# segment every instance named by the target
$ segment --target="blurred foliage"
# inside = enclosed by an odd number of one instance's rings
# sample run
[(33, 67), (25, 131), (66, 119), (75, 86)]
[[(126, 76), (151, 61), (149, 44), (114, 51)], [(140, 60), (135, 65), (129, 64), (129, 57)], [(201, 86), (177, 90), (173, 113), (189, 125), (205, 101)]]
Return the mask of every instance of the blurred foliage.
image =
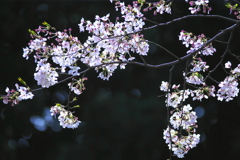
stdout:
[[(76, 109), (75, 113), (83, 123), (75, 130), (60, 128), (57, 120), (50, 117), (48, 109), (57, 102), (66, 104), (68, 93), (66, 84), (55, 86), (48, 90), (46, 89), (36, 92), (34, 100), (23, 102), (13, 107), (1, 104), (0, 111), (1, 115), (0, 122), (1, 127), (0, 136), (0, 160), (27, 160), (33, 159), (38, 160), (49, 159), (64, 160), (69, 159), (78, 160), (167, 160), (169, 153), (161, 134), (167, 125), (166, 109), (163, 98), (157, 98), (160, 93), (158, 88), (162, 80), (168, 81), (168, 68), (157, 70), (128, 65), (126, 70), (118, 70), (108, 82), (96, 78), (97, 74), (93, 71), (87, 73), (86, 90), (78, 99), (78, 103), (81, 107)], [(0, 61), (1, 69), (0, 90), (3, 94), (6, 86), (13, 88), (19, 76), (30, 86), (37, 87), (33, 77), (35, 66), (33, 59), (27, 61), (22, 58), (22, 48), (26, 46), (30, 39), (28, 29), (36, 29), (44, 20), (60, 30), (71, 27), (74, 35), (79, 36), (80, 40), (84, 41), (87, 35), (78, 33), (78, 24), (81, 17), (93, 20), (96, 14), (103, 16), (110, 12), (112, 17), (120, 14), (115, 12), (114, 5), (106, 1), (89, 1), (71, 0), (67, 1), (41, 0), (10, 0), (8, 1), (0, 1), (0, 18), (1, 22), (0, 29), (1, 38), (0, 49), (1, 56)], [(199, 132), (202, 136), (200, 144), (186, 155), (186, 159), (203, 160), (222, 160), (239, 158), (240, 138), (239, 116), (240, 110), (239, 106), (240, 98), (235, 101), (228, 103), (220, 103), (212, 100), (201, 103), (197, 102), (192, 103), (192, 107), (198, 107), (206, 113), (199, 120)], [(186, 50), (178, 40), (177, 36), (182, 29), (198, 34), (205, 33), (206, 36), (210, 37), (231, 24), (215, 19), (204, 19), (200, 18), (184, 20), (178, 23), (148, 31), (145, 37), (159, 43), (175, 53), (183, 55)], [(183, 1), (177, 1), (173, 5), (173, 15), (153, 16), (151, 12), (147, 14), (159, 23), (188, 14), (187, 4)], [(149, 63), (156, 64), (169, 61), (165, 52), (151, 45), (149, 56), (145, 58)], [(224, 2), (220, 0), (210, 5), (219, 9), (212, 11), (212, 14), (219, 14), (228, 16), (228, 11), (224, 6)], [(181, 82), (182, 69), (184, 65), (178, 65), (174, 71), (174, 83)], [(240, 30), (238, 30), (233, 40), (238, 43)], [(216, 64), (218, 60), (214, 57), (209, 60), (209, 64)], [(239, 51), (239, 45), (234, 45), (232, 51)], [(221, 46), (216, 44), (218, 48), (221, 52)], [(223, 41), (228, 37), (222, 37)]]

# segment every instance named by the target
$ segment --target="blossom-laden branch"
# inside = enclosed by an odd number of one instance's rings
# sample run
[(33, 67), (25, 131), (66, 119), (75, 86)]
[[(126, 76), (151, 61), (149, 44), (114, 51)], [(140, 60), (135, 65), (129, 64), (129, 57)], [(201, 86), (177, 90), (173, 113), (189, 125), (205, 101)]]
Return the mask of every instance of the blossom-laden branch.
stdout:
[[(226, 55), (229, 54), (239, 61), (239, 56), (232, 53), (229, 49), (234, 31), (239, 27), (240, 21), (218, 15), (196, 15), (201, 11), (208, 14), (212, 8), (208, 6), (209, 0), (197, 0), (189, 2), (190, 6), (189, 9), (192, 15), (185, 16), (162, 23), (155, 22), (146, 18), (143, 13), (152, 10), (154, 15), (167, 13), (171, 15), (171, 8), (172, 2), (163, 0), (156, 2), (147, 2), (143, 0), (134, 1), (132, 5), (125, 5), (125, 3), (118, 0), (109, 0), (115, 3), (115, 9), (121, 13), (121, 18), (116, 18), (115, 22), (110, 21), (110, 13), (102, 17), (95, 15), (95, 21), (86, 20), (82, 17), (79, 24), (79, 31), (88, 33), (89, 35), (86, 41), (82, 42), (71, 34), (71, 29), (60, 31), (45, 22), (35, 30), (29, 30), (32, 39), (29, 43), (27, 47), (23, 48), (23, 57), (27, 59), (33, 55), (36, 65), (36, 69), (33, 77), (42, 88), (32, 90), (20, 77), (19, 80), (22, 85), (16, 84), (16, 89), (12, 89), (6, 88), (6, 95), (1, 96), (3, 103), (15, 105), (24, 100), (33, 98), (33, 92), (43, 88), (47, 88), (68, 81), (68, 86), (70, 91), (77, 95), (81, 95), (86, 88), (84, 82), (88, 79), (85, 75), (87, 72), (94, 69), (99, 73), (98, 77), (104, 80), (108, 80), (117, 68), (125, 69), (126, 65), (130, 64), (152, 68), (161, 68), (171, 66), (169, 78), (169, 82), (162, 81), (160, 88), (161, 91), (165, 92), (169, 123), (167, 129), (164, 130), (163, 137), (166, 141), (170, 150), (170, 160), (172, 156), (172, 151), (178, 158), (183, 158), (185, 154), (199, 143), (200, 139), (200, 135), (196, 134), (197, 124), (197, 116), (190, 104), (184, 104), (186, 100), (190, 98), (200, 101), (216, 96), (218, 100), (228, 102), (238, 95), (239, 91), (238, 86), (238, 81), (240, 74), (240, 64), (235, 68), (231, 69), (231, 62), (226, 62), (224, 70), (230, 70), (224, 80), (216, 85), (220, 88), (215, 92), (216, 86), (207, 84), (208, 79), (218, 82), (211, 75), (219, 66), (223, 65)], [(172, 52), (161, 45), (144, 38), (143, 31), (147, 31), (159, 27), (169, 25), (190, 18), (217, 18), (233, 23), (230, 27), (224, 29), (211, 38), (207, 38), (205, 34), (195, 35), (191, 32), (181, 31), (179, 35), (179, 39), (185, 47), (190, 49), (182, 57)], [(73, 100), (66, 105), (58, 104), (52, 107), (50, 111), (52, 116), (57, 116), (61, 126), (64, 128), (77, 128), (81, 122), (73, 114), (72, 109), (80, 106), (69, 106)], [(166, 52), (170, 56), (175, 58), (172, 61), (154, 65), (147, 63), (144, 57), (148, 55), (149, 49), (149, 44), (155, 45)], [(212, 44), (216, 41), (227, 45), (219, 63), (213, 69), (204, 61), (204, 57), (215, 55), (216, 49)], [(172, 84), (172, 74), (174, 66), (187, 60), (183, 77), (184, 81), (182, 90), (179, 85)], [(237, 5), (226, 4), (239, 20), (239, 9)], [(229, 32), (231, 32), (228, 42), (222, 42), (217, 39)], [(145, 27), (145, 21), (153, 22), (153, 26)], [(64, 79), (60, 79), (60, 74), (69, 75)], [(140, 57), (143, 62), (137, 62), (135, 57)]]

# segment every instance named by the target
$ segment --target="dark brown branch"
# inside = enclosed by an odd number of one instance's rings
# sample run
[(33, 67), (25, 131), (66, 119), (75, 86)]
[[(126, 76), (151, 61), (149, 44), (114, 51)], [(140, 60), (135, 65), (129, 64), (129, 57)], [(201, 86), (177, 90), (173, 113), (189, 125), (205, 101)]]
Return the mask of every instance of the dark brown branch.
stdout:
[(200, 18), (198, 17), (207, 18), (217, 18), (228, 21), (235, 23), (236, 23), (240, 20), (237, 20), (230, 18), (218, 15), (189, 15), (185, 16), (178, 18), (172, 20), (164, 23), (159, 23), (155, 25), (142, 29), (142, 31), (148, 30), (161, 26), (165, 26), (170, 24), (173, 23), (184, 20), (184, 19), (193, 18)]
[(144, 64), (146, 65), (147, 63), (145, 60), (142, 55), (139, 55)]

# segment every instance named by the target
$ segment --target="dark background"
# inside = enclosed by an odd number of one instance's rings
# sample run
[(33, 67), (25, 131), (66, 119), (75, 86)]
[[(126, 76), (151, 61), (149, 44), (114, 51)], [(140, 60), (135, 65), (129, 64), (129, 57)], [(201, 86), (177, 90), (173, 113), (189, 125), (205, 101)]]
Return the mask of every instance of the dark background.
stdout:
[[(58, 102), (66, 105), (68, 92), (66, 83), (36, 92), (34, 100), (21, 102), (20, 104), (13, 107), (9, 105), (0, 104), (0, 160), (64, 160), (69, 159), (78, 160), (166, 160), (169, 156), (168, 149), (163, 139), (162, 133), (167, 124), (165, 98), (157, 98), (162, 93), (158, 90), (162, 80), (167, 81), (169, 68), (159, 69), (151, 69), (132, 65), (128, 65), (125, 70), (117, 70), (108, 82), (97, 78), (95, 71), (91, 71), (87, 74), (86, 89), (82, 95), (78, 97), (78, 102), (81, 107), (75, 110), (75, 115), (79, 117), (82, 122), (78, 129), (61, 129), (57, 121), (49, 115), (49, 108)], [(73, 28), (73, 34), (83, 41), (86, 39), (86, 35), (78, 33), (78, 24), (81, 18), (93, 20), (96, 14), (103, 16), (110, 12), (112, 17), (120, 14), (115, 12), (114, 5), (106, 0), (92, 1), (70, 0), (66, 1), (48, 0), (0, 0), (0, 67), (1, 71), (0, 90), (4, 95), (6, 86), (13, 89), (18, 77), (22, 77), (32, 88), (37, 88), (36, 83), (32, 77), (35, 70), (35, 65), (32, 58), (27, 61), (22, 58), (22, 48), (26, 47), (30, 39), (28, 29), (35, 29), (45, 20), (59, 30)], [(236, 98), (233, 102), (221, 103), (213, 99), (207, 101), (191, 103), (199, 115), (198, 123), (199, 127), (197, 131), (201, 136), (201, 143), (186, 155), (186, 160), (217, 160), (240, 159), (240, 124), (240, 110), (239, 105), (240, 99)], [(184, 30), (198, 34), (204, 33), (210, 38), (221, 30), (231, 25), (231, 23), (218, 19), (193, 18), (145, 32), (145, 37), (162, 45), (177, 55), (184, 55), (186, 50), (178, 39), (179, 31)], [(184, 0), (177, 0), (173, 5), (172, 15), (153, 16), (151, 12), (147, 14), (150, 18), (158, 22), (163, 22), (189, 14), (188, 7)], [(158, 64), (172, 60), (166, 53), (151, 44), (149, 55), (146, 59), (148, 63)], [(213, 8), (212, 14), (218, 14), (234, 18), (224, 6), (224, 1), (216, 0), (209, 3)], [(213, 43), (218, 51), (215, 56), (209, 58), (208, 63), (213, 65), (217, 63), (224, 49), (224, 45)], [(184, 65), (178, 64), (173, 72), (173, 83), (183, 82), (181, 76)], [(240, 29), (235, 32), (232, 50), (239, 55), (239, 37)], [(221, 71), (217, 71), (214, 75), (222, 80)], [(227, 41), (229, 33), (220, 38)]]

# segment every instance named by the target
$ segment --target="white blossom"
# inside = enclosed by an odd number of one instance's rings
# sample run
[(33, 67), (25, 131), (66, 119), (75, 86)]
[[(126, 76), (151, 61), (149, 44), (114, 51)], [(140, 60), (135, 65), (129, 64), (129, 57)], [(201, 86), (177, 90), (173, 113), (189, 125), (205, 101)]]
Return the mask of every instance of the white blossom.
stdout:
[(50, 111), (52, 116), (60, 115), (58, 117), (59, 123), (60, 121), (60, 126), (62, 126), (64, 128), (71, 128), (73, 129), (78, 127), (81, 122), (81, 121), (77, 120), (79, 119), (73, 115), (72, 112), (66, 110), (63, 105), (59, 104), (54, 105), (56, 106), (51, 107)]
[(22, 101), (23, 100), (32, 99), (34, 95), (33, 96), (32, 92), (29, 92), (31, 91), (27, 88), (22, 86), (20, 86), (17, 84), (15, 84), (17, 90), (20, 94), (17, 99), (17, 100)]
[(67, 66), (71, 69), (68, 71), (68, 74), (75, 76), (76, 76), (80, 75), (78, 71), (80, 68), (81, 67), (73, 66)]
[[(190, 50), (187, 51), (188, 54), (193, 52), (199, 49), (200, 48), (206, 43), (207, 39), (204, 34), (198, 35), (200, 36), (195, 36), (191, 33), (189, 33), (185, 31), (182, 30), (180, 33), (179, 38), (182, 42), (187, 48), (190, 47)], [(214, 55), (212, 54), (217, 51), (216, 50), (212, 45), (213, 44), (208, 44), (210, 45), (205, 46), (202, 50), (197, 53), (200, 54), (207, 56), (210, 55)]]
[(39, 86), (40, 85), (44, 88), (48, 88), (53, 85), (57, 83), (58, 81), (57, 82), (58, 73), (51, 68), (49, 63), (45, 63), (47, 64), (42, 64), (37, 68), (37, 72), (35, 73), (34, 74), (34, 78), (37, 82)]
[(190, 76), (187, 77), (186, 75), (186, 82), (197, 85), (203, 84), (203, 79), (202, 75), (197, 72), (192, 73)]
[(225, 100), (227, 102), (231, 100), (235, 97), (238, 96), (239, 90), (237, 87), (238, 85), (237, 79), (235, 77), (231, 76), (227, 76), (224, 80), (225, 81), (220, 82), (219, 87), (220, 87), (218, 91), (217, 90), (217, 94), (218, 100), (222, 101)]
[(162, 81), (162, 83), (160, 87), (160, 90), (166, 92), (168, 91), (169, 87), (169, 83), (164, 81)]
[(184, 155), (187, 154), (190, 149), (196, 147), (196, 146), (200, 141), (200, 135), (198, 134), (192, 133), (194, 134), (190, 134), (187, 136), (178, 135), (178, 131), (171, 129), (168, 127), (163, 133), (163, 137), (168, 145), (169, 149), (172, 149), (173, 153), (179, 158), (184, 158)]
[(225, 68), (231, 68), (231, 62), (229, 61), (225, 63)]

